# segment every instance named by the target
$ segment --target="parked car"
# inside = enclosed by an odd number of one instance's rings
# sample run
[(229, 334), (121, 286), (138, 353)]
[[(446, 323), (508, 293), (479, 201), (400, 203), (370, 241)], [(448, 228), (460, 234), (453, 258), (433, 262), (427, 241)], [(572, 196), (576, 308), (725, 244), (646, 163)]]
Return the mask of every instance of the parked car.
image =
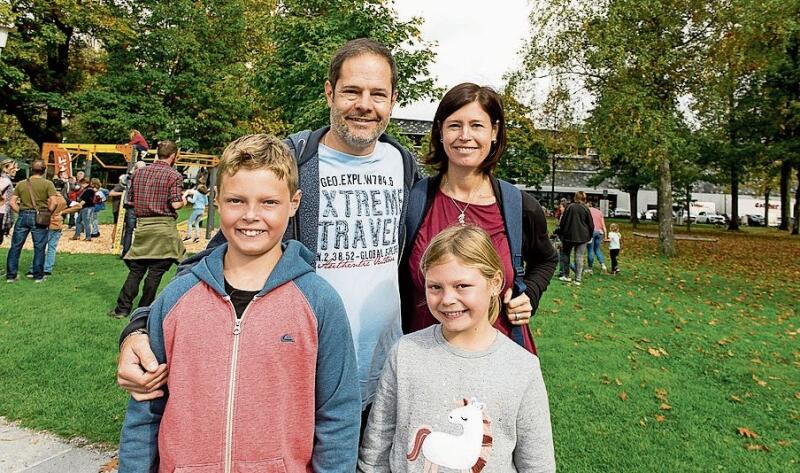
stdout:
[(765, 224), (763, 215), (755, 214), (747, 214), (746, 217), (748, 226), (764, 226)]
[(644, 212), (642, 218), (644, 220), (653, 220), (653, 221), (657, 220), (657, 210), (653, 209)]
[(718, 214), (705, 211), (701, 211), (697, 213), (696, 219), (696, 223), (705, 223), (721, 225), (725, 225), (725, 217)]
[(630, 210), (623, 208), (618, 208), (613, 211), (613, 216), (619, 218), (630, 218), (631, 215)]

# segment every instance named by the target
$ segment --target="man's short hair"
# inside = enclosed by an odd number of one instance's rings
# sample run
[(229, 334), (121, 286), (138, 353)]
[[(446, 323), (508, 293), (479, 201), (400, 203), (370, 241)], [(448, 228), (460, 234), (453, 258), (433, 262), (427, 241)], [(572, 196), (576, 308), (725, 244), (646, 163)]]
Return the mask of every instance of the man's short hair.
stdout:
[(285, 144), (276, 137), (266, 134), (254, 134), (243, 136), (229, 144), (224, 150), (217, 169), (217, 187), (221, 188), (224, 177), (234, 175), (242, 168), (250, 170), (265, 169), (272, 171), (279, 179), (286, 182), (291, 196), (295, 194), (298, 188), (298, 171), (294, 156)]
[(334, 90), (341, 73), (341, 68), (346, 60), (355, 57), (367, 54), (373, 54), (385, 59), (389, 65), (391, 70), (391, 78), (392, 94), (396, 91), (397, 87), (398, 77), (397, 68), (393, 57), (388, 48), (372, 39), (366, 38), (359, 38), (347, 42), (337, 50), (332, 59), (329, 67), (328, 80)]
[(157, 154), (159, 159), (166, 159), (173, 154), (177, 154), (178, 148), (175, 142), (171, 140), (163, 140), (159, 142), (157, 149)]
[(31, 170), (32, 174), (38, 175), (42, 175), (44, 174), (46, 169), (46, 165), (44, 161), (40, 159), (37, 159), (32, 162), (31, 166)]

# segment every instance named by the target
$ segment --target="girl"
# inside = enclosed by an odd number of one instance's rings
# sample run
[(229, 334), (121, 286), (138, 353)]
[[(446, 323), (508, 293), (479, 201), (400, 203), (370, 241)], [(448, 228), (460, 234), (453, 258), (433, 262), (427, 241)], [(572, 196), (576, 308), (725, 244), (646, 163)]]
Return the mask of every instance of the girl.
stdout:
[(206, 186), (200, 184), (193, 192), (188, 190), (186, 200), (193, 204), (193, 210), (187, 225), (187, 233), (183, 241), (187, 241), (195, 235), (193, 242), (198, 242), (200, 239), (200, 222), (205, 211), (206, 206), (208, 205), (207, 190)]
[(621, 243), (622, 237), (619, 231), (619, 226), (615, 223), (610, 225), (610, 231), (608, 235), (609, 242), (609, 247), (612, 264), (611, 272), (615, 274), (619, 273), (618, 262), (618, 256), (620, 252), (621, 248)]
[(500, 312), (503, 266), (488, 234), (476, 225), (452, 226), (434, 237), (422, 257), (420, 267), (425, 279), (426, 298), (429, 309), (439, 323), (401, 338), (392, 350), (382, 373), (361, 448), (358, 472), (436, 472), (440, 466), (452, 471), (491, 472), (553, 472), (555, 467), (548, 401), (538, 358), (499, 332), (493, 325)]

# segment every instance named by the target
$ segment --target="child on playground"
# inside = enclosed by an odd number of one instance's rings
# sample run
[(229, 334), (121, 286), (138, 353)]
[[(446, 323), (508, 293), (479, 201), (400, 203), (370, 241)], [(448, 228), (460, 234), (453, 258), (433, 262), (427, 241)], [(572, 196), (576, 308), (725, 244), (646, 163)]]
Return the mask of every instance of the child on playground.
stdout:
[(503, 281), (502, 265), (488, 234), (477, 226), (452, 226), (437, 235), (423, 254), (420, 266), (425, 278), (427, 304), (439, 324), (402, 337), (392, 350), (382, 373), (360, 452), (358, 472), (429, 472), (445, 466), (447, 471), (500, 472), (553, 472), (555, 464), (548, 401), (538, 359), (491, 326), (500, 311), (500, 292)]
[(186, 201), (193, 204), (193, 209), (187, 224), (187, 232), (183, 241), (188, 241), (194, 234), (193, 242), (198, 242), (200, 239), (200, 223), (204, 214), (207, 204), (208, 206), (207, 190), (206, 186), (202, 184), (199, 184), (196, 189), (187, 191), (185, 197)]
[(610, 225), (610, 230), (608, 235), (610, 255), (612, 262), (611, 273), (615, 274), (619, 273), (618, 262), (618, 258), (621, 248), (622, 237), (619, 228), (618, 224), (614, 223)]
[(170, 374), (167, 391), (163, 398), (140, 402), (130, 399), (120, 441), (120, 473), (154, 471), (278, 471), (353, 472), (356, 467), (361, 405), (354, 347), (344, 306), (334, 289), (314, 272), (315, 255), (297, 241), (280, 242), (290, 219), (299, 207), (298, 173), (293, 155), (282, 142), (268, 135), (246, 135), (231, 143), (224, 151), (218, 169), (219, 182), (216, 203), (219, 208), (221, 229), (228, 241), (169, 284), (149, 308), (148, 328), (151, 346), (160, 363), (166, 363)]

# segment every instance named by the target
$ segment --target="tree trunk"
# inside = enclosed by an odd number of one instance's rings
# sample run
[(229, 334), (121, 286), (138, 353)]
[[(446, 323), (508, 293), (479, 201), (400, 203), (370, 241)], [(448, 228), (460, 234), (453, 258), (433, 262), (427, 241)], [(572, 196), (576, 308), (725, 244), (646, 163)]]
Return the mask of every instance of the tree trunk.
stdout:
[(794, 235), (798, 235), (800, 232), (800, 163), (796, 167), (798, 179), (798, 184), (796, 188), (795, 194), (794, 215), (794, 222), (791, 234)]
[(739, 178), (737, 166), (732, 164), (730, 173), (731, 181), (731, 215), (728, 230), (732, 231), (736, 231), (740, 230), (739, 225), (738, 202), (738, 190)]
[(791, 164), (790, 159), (786, 158), (782, 161), (780, 175), (780, 204), (781, 208), (780, 223), (778, 227), (779, 230), (788, 230), (791, 212), (790, 205), (789, 184), (791, 180)]
[(630, 220), (632, 223), (634, 229), (636, 229), (639, 221), (638, 214), (638, 198), (639, 186), (629, 190), (630, 202), (630, 211), (631, 213)]
[(667, 257), (673, 257), (677, 255), (677, 249), (675, 245), (672, 221), (672, 189), (670, 163), (667, 156), (660, 156), (658, 166), (658, 173), (657, 206), (659, 230), (659, 251), (662, 256)]
[(769, 201), (771, 190), (772, 189), (767, 188), (764, 195), (765, 200), (764, 219), (765, 223), (765, 227), (769, 227), (769, 205), (770, 205)]

